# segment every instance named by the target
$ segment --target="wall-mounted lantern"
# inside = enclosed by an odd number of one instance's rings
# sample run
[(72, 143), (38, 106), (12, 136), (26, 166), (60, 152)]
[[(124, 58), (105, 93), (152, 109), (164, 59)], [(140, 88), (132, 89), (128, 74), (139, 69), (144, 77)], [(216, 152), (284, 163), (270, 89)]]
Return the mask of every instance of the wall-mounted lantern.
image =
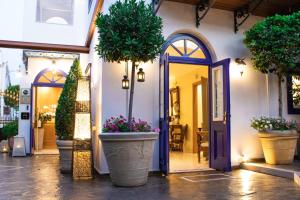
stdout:
[(137, 73), (137, 81), (140, 82), (144, 82), (145, 80), (145, 74), (142, 68), (139, 68), (139, 71)]
[(236, 58), (235, 61), (237, 64), (238, 65), (241, 76), (243, 75), (246, 65), (245, 60), (244, 62), (245, 58)]
[(125, 90), (129, 89), (129, 80), (127, 75), (124, 75), (124, 77), (122, 81), (122, 89), (127, 89)]

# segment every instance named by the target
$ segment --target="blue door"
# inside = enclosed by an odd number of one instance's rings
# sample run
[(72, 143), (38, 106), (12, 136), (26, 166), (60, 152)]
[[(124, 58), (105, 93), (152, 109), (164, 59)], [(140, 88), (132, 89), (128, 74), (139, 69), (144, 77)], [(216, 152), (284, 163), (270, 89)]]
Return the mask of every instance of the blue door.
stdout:
[(230, 59), (226, 59), (213, 64), (212, 64), (209, 71), (210, 89), (210, 167), (218, 170), (227, 171), (231, 171), (230, 142), (230, 92), (229, 69)]
[(159, 82), (160, 87), (159, 92), (160, 106), (159, 110), (160, 114), (160, 128), (159, 149), (159, 160), (160, 170), (161, 170), (163, 174), (167, 175), (169, 170), (169, 67), (168, 54), (166, 54), (161, 57), (160, 62), (160, 74), (159, 72), (160, 78), (160, 84)]

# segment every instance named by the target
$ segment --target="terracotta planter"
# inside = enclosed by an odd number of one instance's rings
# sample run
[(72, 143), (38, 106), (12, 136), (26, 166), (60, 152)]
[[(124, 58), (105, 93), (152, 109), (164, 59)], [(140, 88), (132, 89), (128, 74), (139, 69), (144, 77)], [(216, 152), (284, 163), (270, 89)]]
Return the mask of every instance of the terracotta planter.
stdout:
[(108, 165), (112, 182), (114, 185), (128, 187), (139, 186), (143, 185), (147, 183), (149, 167), (153, 152), (154, 143), (157, 138), (159, 134), (155, 132), (140, 132), (136, 133), (134, 132), (128, 133), (103, 133), (99, 135), (100, 140), (101, 139), (105, 155)]
[(271, 164), (289, 164), (293, 163), (295, 152), (297, 142), (299, 135), (296, 131), (272, 131), (268, 132), (264, 132), (258, 133), (262, 146), (266, 163)]
[(73, 145), (73, 141), (71, 140), (57, 140), (56, 143), (59, 150), (60, 158), (60, 169), (61, 173), (71, 173), (72, 171), (72, 161)]

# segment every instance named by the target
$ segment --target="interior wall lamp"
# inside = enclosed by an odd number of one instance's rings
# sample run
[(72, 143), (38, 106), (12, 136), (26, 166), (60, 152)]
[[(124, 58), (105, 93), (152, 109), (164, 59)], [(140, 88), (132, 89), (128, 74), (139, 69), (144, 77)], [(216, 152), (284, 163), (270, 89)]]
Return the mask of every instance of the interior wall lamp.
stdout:
[(244, 74), (244, 69), (245, 71), (246, 64), (244, 60), (246, 59), (244, 58), (236, 58), (235, 61), (237, 64), (238, 65), (241, 76)]

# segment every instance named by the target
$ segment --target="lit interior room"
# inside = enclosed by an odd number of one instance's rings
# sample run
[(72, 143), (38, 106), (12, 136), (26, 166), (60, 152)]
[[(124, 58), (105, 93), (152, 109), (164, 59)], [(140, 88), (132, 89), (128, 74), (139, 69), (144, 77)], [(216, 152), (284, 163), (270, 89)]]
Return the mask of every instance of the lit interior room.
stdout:
[[(34, 110), (33, 115), (34, 113), (33, 119), (34, 117), (33, 123), (34, 129), (34, 154), (59, 154), (56, 144), (55, 121), (55, 114), (57, 106), (58, 100), (62, 91), (62, 87), (51, 87), (49, 86), (45, 87), (41, 86), (33, 87), (33, 106)], [(65, 81), (65, 77), (58, 71), (51, 70), (46, 72), (42, 75), (38, 81), (40, 83), (46, 83), (50, 80), (57, 80), (57, 83), (63, 84)]]
[(172, 63), (170, 66), (169, 88), (170, 100), (170, 123), (169, 132), (170, 166), (170, 172), (190, 171), (205, 170), (209, 168), (208, 159), (209, 161), (209, 144), (208, 113), (209, 109), (208, 98), (208, 66), (204, 66), (187, 64), (178, 64)]

